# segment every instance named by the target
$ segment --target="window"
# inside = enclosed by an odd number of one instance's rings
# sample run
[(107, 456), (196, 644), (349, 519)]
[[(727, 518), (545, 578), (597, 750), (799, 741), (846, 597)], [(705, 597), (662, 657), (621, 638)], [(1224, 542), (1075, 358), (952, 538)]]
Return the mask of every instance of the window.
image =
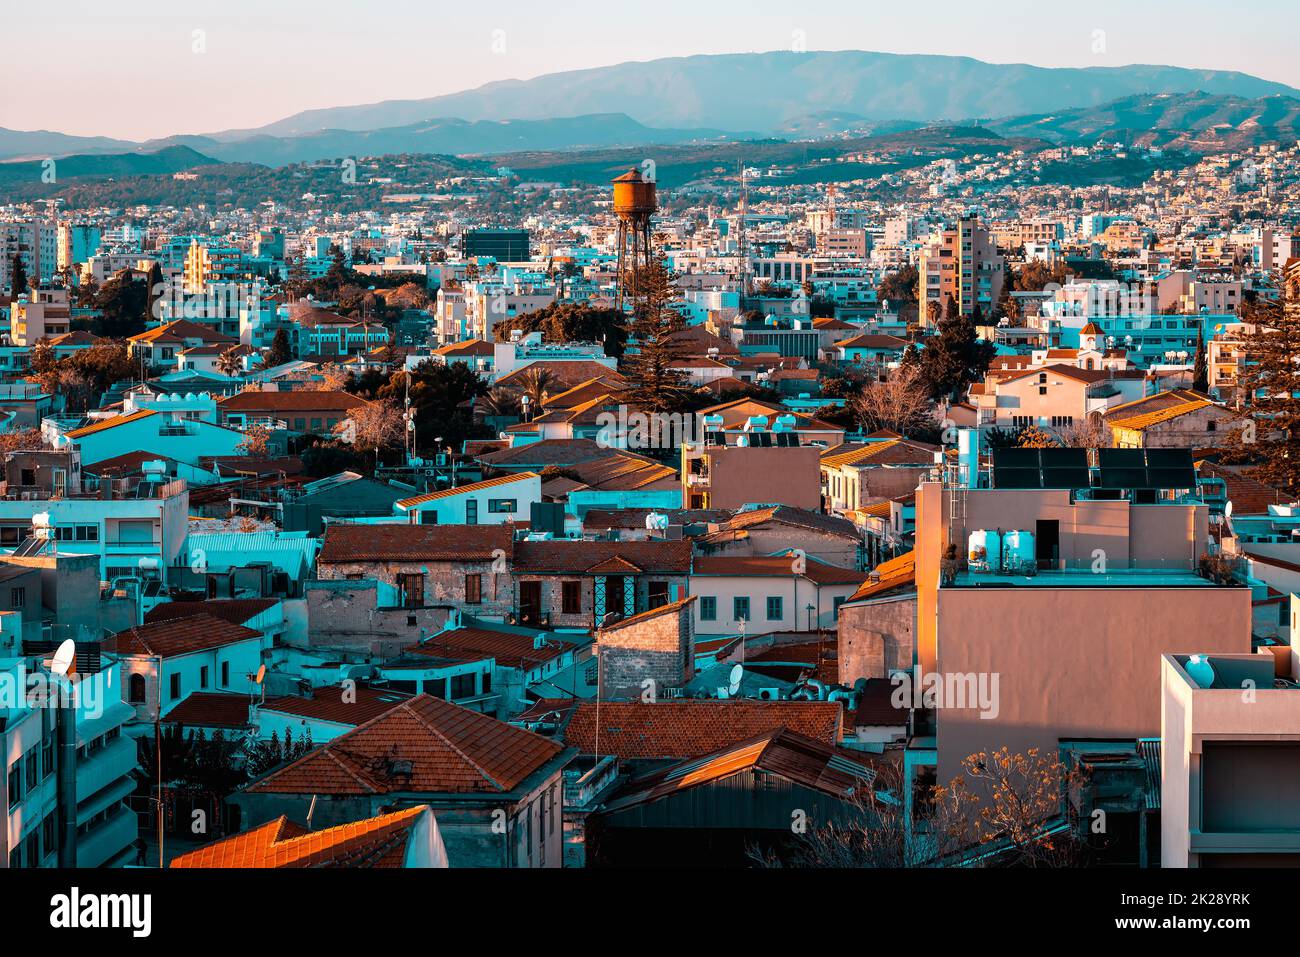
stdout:
[(178, 672), (170, 676), (169, 692), (171, 701), (179, 699), (181, 692), (181, 676)]
[(21, 800), (22, 794), (22, 769), (21, 762), (16, 762), (9, 768), (8, 779), (8, 800), (11, 808)]
[(474, 498), (470, 498), (466, 500), (466, 525), (476, 525), (478, 518), (478, 500)]
[(226, 688), (230, 683), (230, 663), (227, 661), (223, 661), (220, 666), (220, 675), (221, 685)]
[(492, 675), (491, 671), (485, 671), (482, 674), (481, 688), (482, 686), (482, 694), (486, 695), (491, 693), (492, 689)]
[(425, 693), (445, 700), (447, 697), (447, 681), (443, 678), (437, 679), (424, 679), (423, 684)]
[(420, 573), (404, 573), (398, 575), (398, 585), (402, 592), (403, 607), (410, 608), (422, 607), (424, 596), (424, 575)]
[(489, 513), (513, 513), (518, 511), (518, 503), (517, 499), (488, 499), (488, 509)]
[(42, 777), (47, 777), (54, 772), (55, 742), (53, 736), (47, 736), (42, 745)]
[(199, 674), (199, 685), (200, 689), (205, 690), (209, 687), (209, 668), (206, 666), (201, 666)]
[(482, 575), (478, 573), (473, 574), (467, 574), (465, 577), (465, 601), (469, 604), (478, 604), (482, 602)]
[(25, 607), (25, 588), (21, 587), (11, 588), (11, 594), (10, 609), (21, 609)]
[(750, 598), (746, 596), (744, 597), (735, 597), (733, 600), (733, 619), (737, 621), (748, 621), (750, 618)]
[(562, 613), (568, 615), (581, 614), (581, 581), (563, 581), (562, 586)]
[(647, 588), (647, 606), (651, 609), (659, 607), (668, 603), (669, 597), (669, 590), (667, 581), (649, 581)]
[(26, 854), (28, 865), (34, 867), (38, 866), (41, 859), (40, 842), (40, 834), (39, 830), (34, 830), (26, 839)]
[(780, 596), (768, 596), (766, 600), (766, 612), (767, 620), (772, 621), (783, 619), (783, 598)]
[(715, 621), (717, 618), (717, 601), (715, 596), (702, 596), (699, 601), (700, 617), (701, 621)]
[(48, 855), (56, 846), (56, 837), (57, 817), (55, 813), (49, 813), (42, 823), (42, 841)]
[(454, 675), (451, 680), (451, 696), (453, 700), (461, 699), (472, 697), (476, 694), (476, 682), (474, 673)]
[(129, 701), (133, 704), (143, 704), (146, 700), (146, 683), (145, 678), (142, 674), (136, 673), (130, 676), (129, 683)]
[(434, 525), (438, 525), (438, 513), (431, 509), (418, 511), (419, 519), (419, 524)]
[(844, 595), (833, 599), (833, 616), (835, 620), (838, 620), (839, 611), (841, 606), (847, 599)]

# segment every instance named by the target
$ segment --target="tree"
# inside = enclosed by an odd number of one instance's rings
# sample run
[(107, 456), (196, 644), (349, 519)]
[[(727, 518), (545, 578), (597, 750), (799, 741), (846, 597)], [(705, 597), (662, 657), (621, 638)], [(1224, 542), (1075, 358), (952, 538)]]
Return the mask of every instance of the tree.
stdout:
[(927, 339), (920, 356), (922, 376), (933, 398), (946, 397), (957, 402), (972, 382), (982, 378), (996, 350), (993, 344), (979, 339), (973, 318), (962, 315), (955, 307), (939, 322), (937, 334)]
[(1242, 357), (1238, 361), (1239, 395), (1250, 416), (1233, 440), (1258, 463), (1250, 472), (1252, 477), (1296, 495), (1300, 493), (1300, 363), (1300, 275), (1284, 283), (1276, 300), (1255, 302), (1243, 309), (1243, 320), (1254, 325), (1254, 331), (1242, 338)]
[(689, 408), (689, 401), (686, 396), (686, 376), (672, 367), (682, 358), (684, 347), (674, 335), (686, 327), (682, 315), (668, 305), (675, 295), (674, 278), (661, 256), (647, 266), (637, 267), (633, 284), (639, 299), (633, 303), (634, 314), (632, 332), (637, 344), (637, 353), (624, 357), (623, 371), (633, 384), (618, 394), (620, 400), (648, 413), (669, 413)]
[(869, 381), (850, 402), (850, 412), (865, 432), (888, 429), (904, 435), (932, 426), (931, 401), (919, 372), (914, 366), (901, 366), (884, 381)]
[(629, 331), (622, 315), (614, 309), (601, 309), (575, 303), (555, 302), (543, 308), (495, 323), (493, 327), (494, 339), (503, 342), (509, 341), (512, 333), (517, 330), (524, 333), (541, 332), (544, 342), (597, 342), (603, 344), (606, 354), (616, 358), (623, 356)]
[(287, 331), (283, 328), (278, 328), (275, 333), (270, 346), (265, 354), (261, 363), (262, 367), (267, 369), (274, 368), (292, 361), (293, 356), (290, 347)]
[[(843, 815), (812, 827), (785, 852), (750, 850), (750, 857), (763, 866), (879, 868), (969, 866), (1067, 867), (1083, 863), (1084, 847), (1067, 798), (1083, 784), (1083, 775), (1067, 769), (1058, 759), (1034, 749), (1014, 754), (1005, 747), (994, 753), (979, 752), (964, 759), (961, 771), (947, 785), (920, 789), (914, 793), (914, 810), (903, 805), (902, 771), (895, 762), (874, 764), (875, 778), (847, 804)], [(918, 829), (907, 817), (912, 810), (925, 825)]]
[(267, 457), (269, 449), (269, 442), (273, 432), (270, 426), (258, 423), (247, 427), (244, 431), (244, 437), (237, 447), (246, 455), (258, 459)]
[(28, 283), (25, 267), (20, 253), (14, 253), (12, 260), (10, 292), (12, 296), (16, 297), (27, 291)]
[(392, 376), (388, 383), (378, 390), (377, 397), (403, 404), (409, 387), (410, 404), (415, 414), (417, 446), (430, 451), (436, 438), (442, 437), (441, 445), (457, 447), (466, 439), (483, 436), (486, 430), (474, 425), (472, 407), (475, 400), (487, 394), (489, 384), (465, 363), (444, 364), (426, 360), (409, 373), (401, 371)]
[(331, 362), (322, 365), (319, 369), (320, 380), (314, 383), (313, 387), (314, 391), (345, 391), (351, 380), (351, 374), (339, 364)]
[(1208, 392), (1209, 388), (1208, 363), (1203, 332), (1203, 327), (1198, 326), (1198, 338), (1193, 371), (1192, 389), (1203, 394)]
[(142, 281), (130, 270), (122, 270), (105, 282), (94, 296), (93, 306), (102, 313), (94, 329), (97, 334), (116, 339), (123, 339), (146, 330), (150, 303), (149, 290), (146, 282)]
[(148, 300), (148, 318), (156, 322), (163, 322), (163, 307), (162, 303), (166, 300), (168, 288), (158, 261), (154, 261), (151, 265), (147, 275), (146, 285)]
[(882, 302), (888, 300), (892, 305), (918, 301), (919, 285), (919, 274), (916, 265), (905, 265), (898, 269), (887, 274), (877, 287), (877, 299)]
[[(380, 450), (396, 447), (403, 441), (405, 430), (405, 420), (401, 409), (392, 400), (378, 400), (356, 408), (349, 414), (354, 447), (363, 452), (373, 452), (375, 468), (377, 468)], [(340, 423), (334, 431), (341, 432), (347, 428), (347, 423)]]
[(521, 401), (525, 399), (533, 417), (542, 414), (542, 407), (556, 381), (553, 373), (548, 369), (534, 365), (524, 370), (519, 377), (519, 389), (521, 396)]
[(243, 372), (241, 357), (238, 351), (238, 347), (232, 347), (221, 354), (216, 361), (216, 369), (220, 374), (232, 378), (238, 377)]

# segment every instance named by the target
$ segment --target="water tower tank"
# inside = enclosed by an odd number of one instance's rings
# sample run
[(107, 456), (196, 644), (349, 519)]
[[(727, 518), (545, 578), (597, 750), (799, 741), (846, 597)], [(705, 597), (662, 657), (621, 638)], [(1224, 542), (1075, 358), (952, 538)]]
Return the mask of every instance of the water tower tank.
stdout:
[(616, 215), (630, 218), (647, 217), (657, 211), (656, 187), (654, 182), (643, 178), (638, 170), (632, 169), (613, 180), (613, 207)]
[(994, 530), (981, 530), (970, 532), (968, 544), (968, 561), (970, 565), (987, 569), (996, 569), (1000, 566), (1001, 552), (1001, 534)]
[(1023, 530), (1013, 530), (1005, 533), (1003, 537), (1003, 549), (1005, 565), (1012, 570), (1035, 562), (1035, 548), (1034, 533)]

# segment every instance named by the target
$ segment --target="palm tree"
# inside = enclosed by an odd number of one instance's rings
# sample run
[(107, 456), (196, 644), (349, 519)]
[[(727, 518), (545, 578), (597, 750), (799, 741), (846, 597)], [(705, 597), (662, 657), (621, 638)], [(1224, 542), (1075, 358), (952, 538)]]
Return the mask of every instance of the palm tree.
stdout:
[(520, 411), (519, 395), (511, 390), (498, 387), (490, 390), (486, 395), (479, 399), (480, 406), (488, 416), (506, 417), (519, 415)]
[(235, 346), (221, 354), (216, 361), (216, 370), (221, 374), (230, 378), (238, 377), (243, 372), (241, 357)]
[(555, 377), (552, 372), (544, 368), (533, 367), (524, 370), (519, 379), (521, 394), (528, 397), (530, 406), (539, 414), (542, 405), (549, 396), (550, 387), (555, 381)]

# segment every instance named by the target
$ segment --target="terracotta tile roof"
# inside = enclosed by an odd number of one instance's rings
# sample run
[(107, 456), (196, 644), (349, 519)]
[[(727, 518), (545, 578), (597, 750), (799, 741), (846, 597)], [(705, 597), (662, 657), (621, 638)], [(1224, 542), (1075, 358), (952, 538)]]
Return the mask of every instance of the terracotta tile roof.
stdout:
[(543, 403), (544, 408), (549, 410), (574, 408), (609, 394), (613, 390), (620, 389), (626, 386), (627, 380), (621, 375), (608, 370), (610, 374), (591, 378), (557, 394), (549, 395)]
[(510, 792), (538, 769), (561, 754), (562, 747), (551, 740), (424, 693), (397, 706), (246, 787), (247, 792), (335, 795), (426, 794), (494, 794)]
[(262, 391), (245, 391), (219, 400), (220, 407), (225, 411), (257, 411), (302, 412), (344, 410), (368, 404), (366, 400), (343, 391), (295, 390), (274, 392)]
[(241, 625), (281, 603), (279, 598), (262, 598), (258, 599), (216, 599), (166, 602), (155, 606), (145, 615), (145, 624), (189, 618), (198, 615), (209, 615), (228, 622)]
[(1295, 499), (1283, 491), (1254, 479), (1208, 461), (1203, 461), (1198, 464), (1198, 474), (1204, 478), (1220, 478), (1225, 482), (1228, 500), (1232, 502), (1234, 515), (1258, 515), (1267, 514), (1269, 505), (1283, 505), (1292, 503)]
[(903, 351), (910, 343), (905, 339), (885, 334), (862, 334), (835, 343), (835, 348), (846, 349), (885, 349)]
[(795, 428), (801, 430), (832, 431), (843, 432), (842, 428), (805, 415), (791, 413), (784, 406), (749, 398), (741, 398), (709, 407), (698, 411), (699, 416), (720, 415), (723, 420), (722, 427), (727, 430), (741, 427), (752, 417), (767, 416), (767, 426), (771, 427), (776, 417), (790, 415), (794, 418)]
[[(1107, 418), (1106, 423), (1109, 427), (1140, 430), (1210, 407), (1221, 408), (1208, 400), (1200, 400), (1144, 413), (1136, 416), (1120, 418)], [(1226, 414), (1233, 414), (1224, 409), (1220, 409)]]
[(526, 574), (584, 574), (614, 559), (620, 559), (631, 567), (647, 573), (687, 574), (691, 567), (691, 543), (686, 541), (609, 542), (553, 540), (533, 542), (518, 542), (515, 547), (515, 572)]
[(115, 427), (137, 421), (158, 414), (156, 410), (142, 410), (130, 414), (113, 417), (99, 421), (87, 426), (66, 432), (65, 437), (71, 439), (78, 439), (88, 435), (99, 433)]
[(122, 631), (105, 640), (105, 649), (125, 655), (131, 655), (172, 657), (261, 637), (261, 632), (220, 619), (210, 614), (200, 614), (189, 617), (149, 623)]
[(869, 790), (877, 772), (862, 759), (848, 757), (843, 750), (787, 729), (774, 729), (729, 745), (696, 760), (691, 760), (631, 781), (608, 801), (603, 810), (607, 814), (656, 801), (690, 788), (719, 781), (745, 771), (761, 770), (805, 787), (846, 800), (864, 790)]
[(901, 439), (862, 443), (842, 444), (823, 453), (820, 458), (820, 465), (829, 468), (859, 465), (932, 465), (937, 446)]
[(906, 708), (896, 708), (893, 703), (893, 697), (896, 686), (888, 678), (870, 678), (866, 680), (864, 691), (860, 694), (858, 707), (853, 722), (856, 727), (887, 726), (892, 727), (906, 725), (909, 713)]
[(479, 339), (471, 339), (465, 341), (447, 344), (433, 350), (433, 354), (445, 357), (473, 356), (492, 357), (495, 351), (494, 343)]
[(567, 390), (593, 378), (615, 375), (619, 375), (616, 371), (601, 363), (590, 360), (576, 360), (564, 361), (541, 360), (532, 362), (498, 379), (496, 386), (516, 389), (532, 369), (549, 371), (552, 375), (553, 391)]
[(238, 344), (238, 340), (216, 332), (212, 327), (184, 319), (180, 319), (129, 337), (128, 342), (150, 343), (168, 341), (182, 341), (190, 339), (198, 339), (204, 342)]
[(427, 805), (418, 806), (318, 831), (310, 831), (282, 816), (261, 826), (177, 856), (168, 866), (174, 868), (281, 868), (316, 867), (394, 868), (402, 865), (411, 828), (423, 814), (432, 813)]
[(677, 601), (667, 603), (619, 620), (600, 629), (602, 635), (617, 631), (631, 625), (637, 625), (661, 616), (677, 613), (695, 601), (695, 596), (689, 596)]
[[(600, 701), (599, 752), (627, 759), (679, 759), (694, 758), (783, 727), (832, 745), (838, 740), (840, 725), (840, 706), (839, 702), (759, 701), (744, 699), (683, 699), (646, 704), (639, 701)], [(596, 753), (596, 706), (594, 702), (579, 702), (565, 730), (565, 742), (586, 754)]]
[(518, 481), (522, 481), (532, 478), (539, 478), (538, 472), (524, 471), (451, 488), (434, 491), (396, 501), (397, 506), (409, 507), (426, 502), (484, 490)]
[(903, 588), (915, 588), (915, 554), (914, 549), (878, 565), (874, 571), (878, 576), (878, 580), (867, 579), (849, 599), (850, 602), (880, 596)]
[(140, 472), (143, 463), (150, 461), (173, 461), (167, 456), (160, 455), (146, 451), (132, 451), (95, 462), (83, 465), (83, 471), (103, 476), (110, 475), (126, 475)]
[(542, 648), (535, 647), (536, 630), (525, 633), (492, 629), (481, 625), (444, 630), (407, 649), (410, 653), (454, 660), (479, 660), (489, 657), (494, 658), (499, 666), (520, 669), (531, 669), (552, 660), (575, 647), (576, 634), (565, 637), (552, 634)]
[(509, 525), (415, 525), (400, 523), (378, 524), (332, 524), (327, 527), (318, 561), (322, 563), (386, 561), (489, 561), (498, 549), (510, 556), (513, 545), (513, 527)]
[(249, 727), (250, 697), (246, 694), (196, 691), (189, 694), (162, 718), (162, 722), (194, 727), (245, 729)]
[(342, 685), (327, 686), (314, 689), (311, 696), (293, 695), (269, 698), (260, 707), (261, 711), (273, 711), (305, 718), (311, 718), (355, 727), (381, 715), (404, 702), (412, 699), (413, 695), (392, 690), (357, 684), (346, 688)]
[[(793, 567), (795, 559), (791, 554), (772, 556), (723, 556), (694, 558), (693, 576), (741, 577), (774, 577), (791, 578), (796, 576)], [(863, 572), (827, 564), (810, 558), (804, 558), (804, 571), (798, 575), (819, 585), (856, 584), (861, 581)]]

